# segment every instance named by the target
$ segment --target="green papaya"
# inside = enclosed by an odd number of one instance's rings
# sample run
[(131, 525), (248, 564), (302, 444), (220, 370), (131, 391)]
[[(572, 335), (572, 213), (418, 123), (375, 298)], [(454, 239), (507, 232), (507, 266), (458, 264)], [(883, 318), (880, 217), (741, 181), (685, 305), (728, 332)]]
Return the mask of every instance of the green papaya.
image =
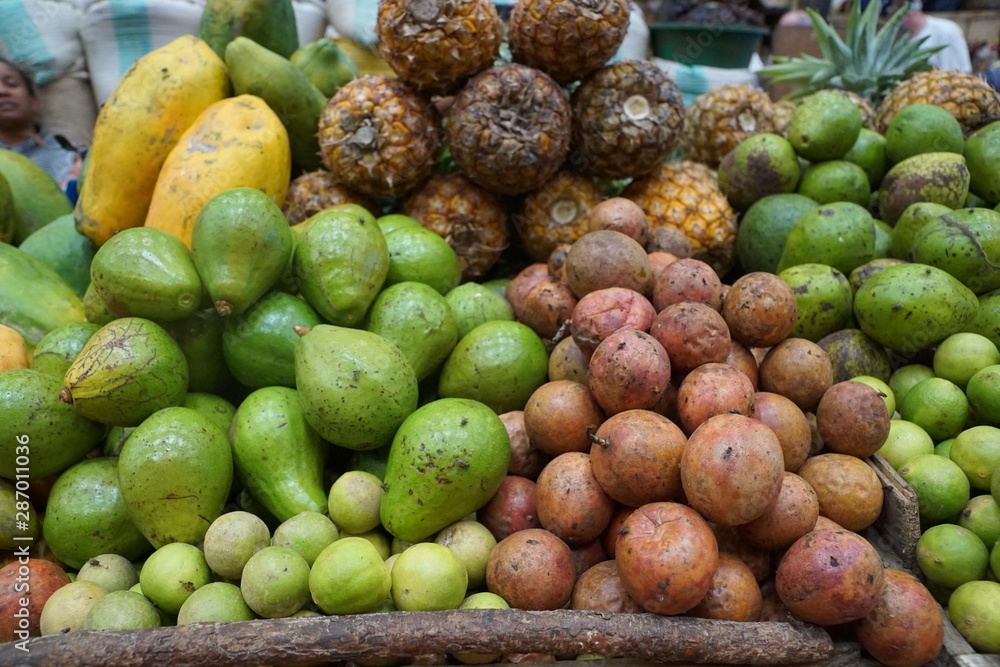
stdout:
[(224, 320), (212, 309), (204, 309), (184, 319), (164, 323), (163, 327), (176, 342), (182, 351), (188, 363), (189, 379), (188, 392), (220, 393), (229, 385), (232, 378), (223, 356), (222, 337), (225, 325)]
[(417, 406), (419, 388), (415, 372), (399, 346), (372, 332), (322, 324), (305, 333), (295, 348), (295, 377), (306, 420), (329, 443), (352, 450), (374, 449), (389, 444), (399, 425)]
[(224, 433), (229, 434), (236, 411), (236, 407), (226, 399), (211, 393), (199, 392), (188, 392), (180, 406), (196, 410), (216, 423)]
[(81, 298), (56, 272), (34, 257), (6, 243), (0, 243), (0, 323), (15, 329), (22, 335), (29, 346), (33, 347), (51, 330), (63, 324), (84, 321), (84, 310)]
[(303, 511), (325, 512), (327, 501), (323, 478), (323, 474), (328, 446), (306, 420), (297, 391), (286, 387), (265, 387), (255, 391), (245, 398), (237, 410), (234, 418), (232, 444), (236, 471), (246, 490), (281, 522)]
[(471, 399), (445, 398), (428, 403), (412, 413), (399, 428), (392, 441), (384, 478), (385, 490), (380, 509), (382, 525), (395, 537), (411, 542), (419, 542), (481, 507), (494, 494), (506, 475), (511, 453), (510, 440), (503, 422), (489, 406)]
[(233, 455), (226, 435), (212, 420), (195, 410), (183, 407), (170, 407), (155, 412), (142, 422), (125, 442), (118, 459), (118, 482), (128, 515), (150, 543), (157, 548), (172, 542), (196, 544), (202, 540), (210, 525), (222, 512), (230, 492), (233, 479)]
[(226, 46), (225, 61), (232, 81), (235, 94), (250, 94), (261, 98), (275, 111), (288, 132), (289, 146), (294, 163), (303, 171), (314, 171), (322, 166), (317, 135), (319, 120), (328, 100), (296, 66), (287, 59), (244, 37), (237, 37)]
[(164, 322), (188, 317), (198, 310), (202, 297), (202, 282), (186, 245), (171, 233), (151, 227), (137, 227), (122, 230), (99, 248), (91, 265), (91, 279), (97, 291), (113, 313), (120, 317), (140, 317)]
[(60, 217), (33, 233), (20, 244), (19, 249), (37, 258), (55, 271), (82, 298), (91, 281), (90, 267), (97, 250), (92, 241), (77, 231), (73, 214)]
[(296, 245), (294, 260), (295, 274), (300, 286), (300, 293), (326, 321), (334, 325), (349, 327), (360, 327), (372, 302), (382, 288), (387, 278), (390, 260), (388, 245), (378, 225), (371, 216), (347, 210), (327, 209), (304, 221), (305, 229), (301, 232)]
[(33, 369), (12, 369), (0, 373), (0, 403), (3, 407), (0, 422), (0, 477), (8, 479), (39, 479), (61, 472), (80, 459), (101, 441), (105, 430), (103, 426), (78, 413), (58, 399), (62, 383), (60, 378)]
[(0, 175), (0, 242), (5, 243), (12, 243), (14, 238), (16, 223), (15, 217), (16, 215), (14, 204), (13, 193), (7, 180), (1, 173)]
[(0, 148), (0, 173), (7, 182), (12, 194), (15, 217), (12, 244), (18, 245), (31, 234), (50, 222), (64, 215), (72, 213), (73, 207), (67, 196), (51, 176), (29, 158), (10, 150)]
[(236, 37), (243, 36), (288, 59), (299, 46), (299, 41), (292, 0), (207, 0), (198, 25), (196, 36), (205, 41), (220, 58), (224, 58), (226, 46)]
[(218, 313), (223, 317), (240, 314), (272, 288), (282, 275), (293, 250), (293, 235), (281, 210), (267, 194), (257, 188), (234, 188), (220, 193), (208, 201), (201, 209), (194, 223), (191, 241), (191, 258)]
[(104, 299), (98, 292), (93, 282), (91, 282), (84, 294), (82, 301), (83, 310), (85, 321), (103, 326), (117, 318), (117, 315), (111, 311), (107, 303)]
[(334, 40), (328, 37), (323, 37), (297, 49), (290, 57), (290, 60), (327, 99), (331, 98), (342, 85), (360, 76), (354, 61), (338, 47)]
[(55, 556), (72, 568), (79, 568), (96, 555), (114, 553), (133, 561), (141, 559), (152, 550), (151, 545), (129, 517), (119, 484), (117, 458), (100, 457), (83, 461), (68, 469), (58, 477), (50, 492), (43, 527), (43, 537)]

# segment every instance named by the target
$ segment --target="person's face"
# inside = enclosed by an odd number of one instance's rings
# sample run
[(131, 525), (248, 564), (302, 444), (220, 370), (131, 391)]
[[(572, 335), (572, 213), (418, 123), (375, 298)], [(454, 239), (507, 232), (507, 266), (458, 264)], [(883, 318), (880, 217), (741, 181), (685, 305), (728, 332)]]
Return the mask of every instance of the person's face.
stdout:
[(25, 83), (16, 70), (4, 63), (0, 63), (0, 126), (13, 128), (27, 126), (32, 123), (37, 107), (37, 101), (30, 93)]

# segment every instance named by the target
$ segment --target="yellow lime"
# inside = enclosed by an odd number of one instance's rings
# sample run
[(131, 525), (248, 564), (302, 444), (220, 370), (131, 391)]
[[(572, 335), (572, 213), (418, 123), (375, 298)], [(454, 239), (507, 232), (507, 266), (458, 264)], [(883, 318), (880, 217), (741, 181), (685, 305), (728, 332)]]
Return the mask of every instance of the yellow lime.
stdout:
[(972, 581), (957, 588), (951, 596), (948, 609), (949, 618), (962, 635), (977, 652), (991, 654), (1000, 653), (1000, 583), (988, 581)]
[(925, 525), (953, 519), (969, 502), (970, 488), (968, 479), (960, 467), (949, 459), (933, 454), (926, 454), (915, 457), (899, 470), (900, 474), (917, 494), (920, 519)]
[(932, 439), (920, 426), (904, 420), (894, 419), (890, 421), (890, 429), (886, 441), (877, 452), (897, 471), (916, 456), (934, 453), (934, 444)]
[(950, 458), (958, 464), (968, 477), (973, 488), (986, 491), (991, 490), (991, 479), (996, 469), (1000, 464), (1000, 428), (986, 425), (981, 425), (964, 430), (956, 437), (951, 449)]
[(401, 611), (436, 611), (458, 608), (465, 598), (468, 585), (468, 577), (465, 565), (459, 557), (447, 547), (434, 542), (416, 544), (400, 553), (393, 567), (391, 591), (394, 606)]
[(896, 399), (892, 390), (888, 384), (879, 378), (867, 375), (863, 375), (851, 378), (851, 381), (860, 382), (868, 385), (875, 389), (883, 399), (886, 405), (890, 418), (896, 412)]
[(951, 447), (954, 441), (954, 438), (950, 438), (937, 443), (934, 447), (934, 454), (948, 458), (950, 458), (950, 453)]
[(963, 332), (953, 334), (940, 343), (934, 354), (933, 361), (933, 368), (936, 375), (952, 382), (964, 390), (972, 377), (985, 367), (1000, 364), (1000, 352), (990, 339), (976, 333)]
[(985, 367), (976, 372), (969, 380), (966, 389), (966, 394), (972, 409), (977, 417), (988, 422), (1000, 424), (1000, 364), (993, 364)]
[(906, 394), (899, 407), (901, 417), (920, 426), (936, 441), (954, 437), (960, 433), (964, 427), (970, 411), (969, 404), (962, 390), (951, 381), (935, 377), (923, 380), (912, 387)]
[(193, 592), (211, 581), (211, 571), (201, 550), (190, 544), (179, 542), (173, 542), (165, 545), (156, 550), (144, 563), (140, 572), (139, 582), (143, 594), (167, 614), (176, 615), (184, 602)]
[(990, 561), (990, 568), (992, 573), (996, 578), (1000, 579), (1000, 540), (994, 546), (991, 552)]
[[(500, 596), (490, 592), (480, 592), (467, 596), (458, 608), (463, 609), (510, 609), (509, 604)], [(466, 652), (453, 654), (461, 663), (473, 665), (494, 662), (502, 657), (502, 654), (488, 654)]]
[(989, 553), (982, 541), (976, 534), (958, 525), (945, 523), (934, 526), (925, 531), (918, 540), (916, 551), (918, 566), (928, 579), (946, 587), (956, 588), (967, 582), (982, 579), (986, 572), (989, 559)]
[(371, 543), (384, 561), (392, 555), (392, 539), (382, 528), (377, 528), (372, 530), (357, 534), (352, 534), (344, 532), (341, 535), (342, 538), (347, 537), (358, 537)]
[(391, 578), (383, 558), (370, 541), (359, 537), (347, 537), (332, 543), (318, 556), (309, 574), (309, 587), (313, 600), (325, 614), (350, 614), (370, 612), (378, 608), (389, 594), (391, 587)]
[(990, 495), (983, 494), (972, 498), (959, 514), (957, 524), (974, 532), (984, 543), (988, 549), (995, 549), (995, 545), (1000, 538), (1000, 507)]
[(304, 511), (291, 517), (279, 525), (275, 530), (271, 540), (272, 545), (289, 547), (299, 553), (311, 567), (317, 556), (331, 543), (339, 539), (340, 535), (336, 526), (330, 518), (323, 514), (313, 511)]
[(372, 530), (380, 525), (380, 509), (383, 493), (382, 480), (368, 472), (354, 470), (343, 473), (332, 485), (328, 497), (328, 514), (338, 528), (347, 533), (358, 534)]
[(893, 392), (896, 399), (897, 410), (898, 409), (909, 390), (922, 380), (935, 377), (934, 370), (928, 366), (919, 364), (910, 364), (899, 368), (893, 372), (889, 379), (888, 383)]

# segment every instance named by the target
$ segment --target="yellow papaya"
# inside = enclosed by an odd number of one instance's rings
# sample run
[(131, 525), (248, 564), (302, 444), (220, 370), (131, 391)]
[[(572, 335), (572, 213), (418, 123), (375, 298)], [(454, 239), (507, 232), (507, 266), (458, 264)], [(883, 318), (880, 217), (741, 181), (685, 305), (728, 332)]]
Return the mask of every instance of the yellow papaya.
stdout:
[(248, 187), (262, 190), (280, 207), (284, 201), (290, 177), (291, 161), (288, 133), (277, 114), (259, 97), (252, 95), (242, 95), (219, 101), (207, 108), (188, 129), (168, 156), (156, 184), (145, 225), (173, 233), (190, 248), (192, 228), (202, 206), (217, 194), (233, 188)]
[(30, 360), (31, 356), (24, 338), (19, 332), (10, 327), (0, 324), (0, 372), (15, 369), (25, 369), (30, 368)]
[(89, 154), (88, 177), (84, 180), (74, 213), (78, 230), (100, 246), (121, 229), (141, 226), (145, 221), (159, 173), (167, 157), (182, 135), (204, 110), (232, 93), (225, 63), (204, 41), (192, 35), (184, 35), (138, 59), (123, 76), (111, 98), (102, 106), (95, 125), (92, 145)]

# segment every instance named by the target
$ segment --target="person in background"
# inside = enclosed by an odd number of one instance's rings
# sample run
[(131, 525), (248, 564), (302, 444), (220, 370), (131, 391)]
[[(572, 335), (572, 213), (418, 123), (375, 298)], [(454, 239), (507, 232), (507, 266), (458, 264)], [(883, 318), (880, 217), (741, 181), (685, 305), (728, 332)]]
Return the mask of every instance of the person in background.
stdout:
[(960, 26), (952, 20), (926, 15), (921, 0), (914, 0), (910, 3), (909, 10), (902, 20), (902, 30), (910, 32), (912, 40), (927, 37), (923, 47), (946, 46), (930, 57), (930, 65), (939, 69), (972, 73), (972, 66), (968, 43)]
[(76, 178), (82, 165), (82, 153), (63, 137), (52, 134), (41, 127), (36, 118), (38, 107), (38, 102), (31, 77), (12, 62), (0, 57), (0, 148), (11, 150), (27, 157), (36, 163), (45, 171), (65, 190), (68, 184)]

